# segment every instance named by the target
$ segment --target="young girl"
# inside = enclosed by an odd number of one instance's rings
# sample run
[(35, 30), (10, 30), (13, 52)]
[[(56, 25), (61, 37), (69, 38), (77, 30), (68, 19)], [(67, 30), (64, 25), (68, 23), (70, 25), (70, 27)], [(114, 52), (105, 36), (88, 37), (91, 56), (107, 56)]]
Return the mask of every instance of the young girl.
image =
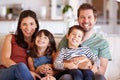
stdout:
[[(29, 54), (28, 63), (30, 70), (35, 72), (39, 74), (40, 74), (41, 77), (49, 76), (50, 77), (54, 75), (54, 73), (52, 69), (52, 57), (53, 55), (56, 51), (56, 45), (53, 35), (47, 30), (43, 29), (39, 31), (34, 41), (33, 46)], [(53, 76), (52, 78), (54, 78)]]
[(68, 48), (62, 48), (58, 53), (54, 61), (54, 67), (57, 69), (61, 70), (65, 70), (65, 72), (63, 72), (63, 73), (67, 72), (65, 73), (70, 73), (72, 75), (73, 79), (74, 80), (93, 80), (93, 75), (94, 75), (91, 69), (92, 69), (93, 66), (91, 66), (97, 62), (97, 56), (92, 53), (88, 47), (80, 46), (80, 45), (82, 42), (84, 35), (84, 31), (79, 25), (75, 25), (73, 26), (69, 29), (67, 37), (68, 41)]

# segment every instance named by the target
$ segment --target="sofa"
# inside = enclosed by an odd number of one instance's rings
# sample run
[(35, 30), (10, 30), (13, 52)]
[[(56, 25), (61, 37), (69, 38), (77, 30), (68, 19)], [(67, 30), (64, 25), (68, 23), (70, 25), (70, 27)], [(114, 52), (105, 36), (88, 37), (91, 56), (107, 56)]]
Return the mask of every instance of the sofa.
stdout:
[[(120, 80), (120, 69), (119, 71), (120, 67), (120, 51), (119, 53), (120, 47), (120, 36), (115, 36), (117, 35), (113, 36), (115, 35), (111, 36), (106, 36), (105, 38), (108, 42), (110, 46), (110, 49), (112, 57), (112, 61), (109, 61), (107, 69), (105, 76), (107, 79), (108, 80)], [(6, 34), (0, 34), (0, 55), (1, 53), (1, 48), (3, 44), (4, 40)], [(59, 41), (61, 40), (62, 36), (55, 36), (55, 39), (58, 46)]]

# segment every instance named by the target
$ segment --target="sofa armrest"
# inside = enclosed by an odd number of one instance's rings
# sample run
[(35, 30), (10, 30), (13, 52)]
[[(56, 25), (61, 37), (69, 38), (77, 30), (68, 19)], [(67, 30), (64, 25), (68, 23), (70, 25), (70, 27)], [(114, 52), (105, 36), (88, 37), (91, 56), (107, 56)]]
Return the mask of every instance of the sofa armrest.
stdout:
[[(1, 58), (1, 50), (2, 50), (2, 46), (3, 46), (4, 40), (5, 39), (5, 35), (0, 35), (0, 58)], [(1, 62), (0, 63), (1, 64)], [(1, 60), (0, 61), (1, 61)]]

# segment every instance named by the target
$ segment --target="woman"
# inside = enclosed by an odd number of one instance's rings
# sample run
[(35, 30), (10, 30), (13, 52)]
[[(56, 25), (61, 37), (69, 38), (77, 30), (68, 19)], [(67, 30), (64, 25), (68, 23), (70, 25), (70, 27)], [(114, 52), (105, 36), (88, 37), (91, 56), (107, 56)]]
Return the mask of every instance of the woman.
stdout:
[(37, 33), (39, 29), (39, 25), (36, 15), (33, 11), (29, 10), (26, 10), (21, 13), (19, 18), (18, 23), (17, 29), (15, 34), (10, 34), (6, 36), (3, 46), (2, 51), (1, 64), (2, 64), (0, 68), (0, 79), (3, 80), (34, 80), (36, 76), (37, 77), (40, 78), (37, 74), (31, 71), (30, 72), (27, 66), (28, 66), (27, 60), (28, 56), (27, 53), (32, 45), (34, 39), (36, 34)]

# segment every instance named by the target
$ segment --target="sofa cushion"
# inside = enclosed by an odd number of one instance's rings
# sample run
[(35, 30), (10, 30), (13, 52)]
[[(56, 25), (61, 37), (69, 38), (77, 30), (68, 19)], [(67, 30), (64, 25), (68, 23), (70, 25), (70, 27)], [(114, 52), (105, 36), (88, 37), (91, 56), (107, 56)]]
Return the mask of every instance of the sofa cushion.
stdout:
[(119, 72), (120, 64), (120, 50), (119, 52), (120, 48), (120, 37), (118, 36), (114, 36), (110, 37), (106, 37), (107, 42), (108, 41), (110, 48), (111, 55), (112, 57), (112, 61), (109, 61), (107, 69), (105, 76), (106, 76), (108, 80), (120, 80), (120, 70)]

